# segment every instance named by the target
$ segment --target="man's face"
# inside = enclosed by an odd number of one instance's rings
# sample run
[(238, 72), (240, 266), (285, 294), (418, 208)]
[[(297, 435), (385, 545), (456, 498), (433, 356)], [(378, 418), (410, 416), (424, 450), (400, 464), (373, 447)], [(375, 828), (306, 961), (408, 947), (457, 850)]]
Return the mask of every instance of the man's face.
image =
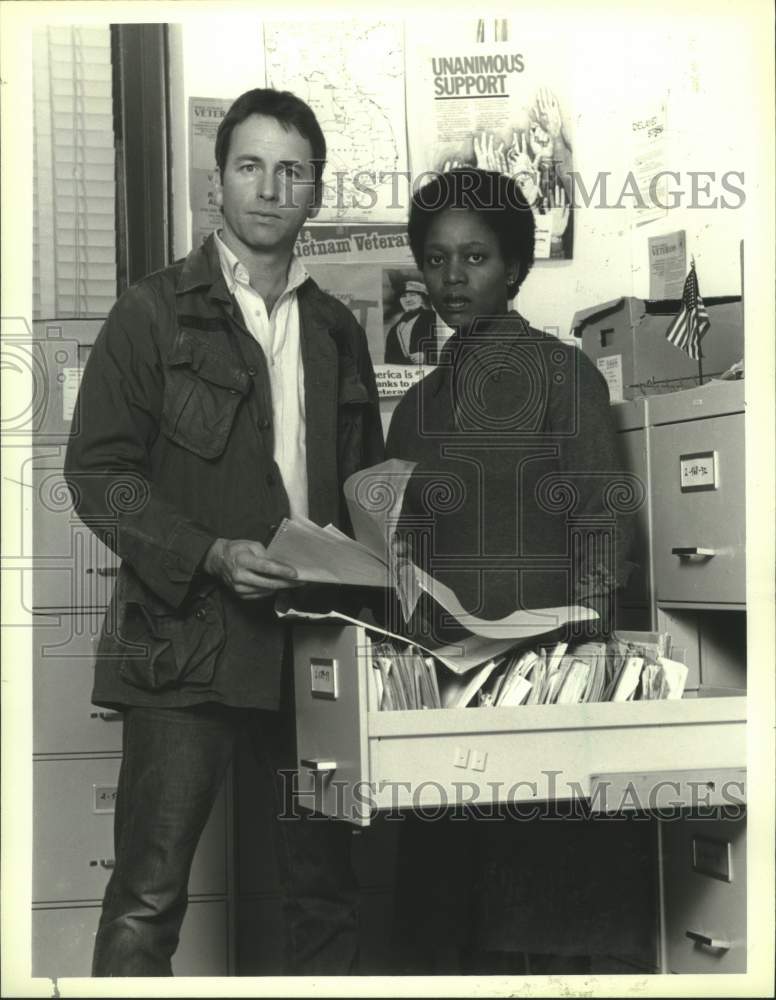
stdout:
[(240, 252), (287, 252), (292, 249), (298, 233), (306, 219), (317, 214), (311, 144), (293, 127), (287, 128), (272, 117), (255, 114), (238, 124), (232, 131), (222, 178), (217, 174), (215, 180), (216, 202), (223, 211), (225, 243), (240, 257)]

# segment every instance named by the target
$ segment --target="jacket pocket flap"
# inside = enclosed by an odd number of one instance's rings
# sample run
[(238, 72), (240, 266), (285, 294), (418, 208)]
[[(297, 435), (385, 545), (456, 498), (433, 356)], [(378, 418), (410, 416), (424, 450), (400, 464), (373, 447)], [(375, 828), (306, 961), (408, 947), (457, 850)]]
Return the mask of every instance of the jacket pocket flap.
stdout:
[(248, 393), (251, 383), (248, 374), (239, 367), (233, 358), (222, 354), (189, 330), (181, 329), (167, 359), (168, 366), (173, 368), (187, 366), (205, 380), (221, 387), (236, 391), (244, 395)]
[(208, 685), (213, 678), (217, 657), (225, 642), (222, 599), (216, 585), (201, 594), (188, 608), (176, 611), (163, 602), (132, 573), (128, 571), (120, 575), (117, 591), (119, 623), (116, 636), (122, 652), (126, 652), (127, 643), (145, 648), (145, 656), (124, 656), (119, 666), (119, 674), (130, 685), (147, 690), (160, 690), (192, 685)]

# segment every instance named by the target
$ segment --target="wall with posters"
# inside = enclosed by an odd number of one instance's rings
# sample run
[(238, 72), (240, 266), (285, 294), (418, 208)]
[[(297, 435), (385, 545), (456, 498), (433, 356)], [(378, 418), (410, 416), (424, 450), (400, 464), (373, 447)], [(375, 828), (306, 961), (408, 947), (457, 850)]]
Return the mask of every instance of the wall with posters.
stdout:
[[(622, 295), (650, 297), (649, 239), (684, 230), (687, 254), (694, 256), (703, 296), (740, 294), (740, 242), (744, 236), (744, 201), (757, 195), (746, 187), (746, 173), (757, 144), (757, 114), (748, 83), (749, 43), (731, 16), (708, 14), (701, 21), (678, 15), (659, 25), (610, 7), (605, 15), (573, 10), (504, 20), (464, 18), (389, 20), (379, 17), (286, 22), (226, 11), (219, 18), (190, 16), (173, 31), (176, 173), (175, 250), (184, 253), (193, 234), (188, 173), (204, 167), (189, 161), (193, 98), (228, 99), (253, 86), (269, 84), (294, 90), (314, 105), (330, 145), (329, 190), (319, 222), (304, 229), (299, 250), (312, 274), (358, 312), (367, 330), (375, 364), (385, 365), (386, 336), (400, 321), (398, 281), (418, 279), (403, 236), (407, 191), (402, 173), (437, 169), (455, 161), (519, 169), (558, 128), (566, 154), (562, 174), (553, 176), (537, 211), (547, 225), (545, 252), (520, 293), (519, 310), (535, 325), (568, 337), (574, 312)], [(379, 374), (385, 393), (402, 391), (420, 371), (417, 365), (392, 365)], [(409, 354), (414, 334), (406, 317), (400, 339)], [(370, 182), (369, 169), (389, 177), (382, 185)], [(532, 176), (540, 188), (548, 184), (537, 169)]]

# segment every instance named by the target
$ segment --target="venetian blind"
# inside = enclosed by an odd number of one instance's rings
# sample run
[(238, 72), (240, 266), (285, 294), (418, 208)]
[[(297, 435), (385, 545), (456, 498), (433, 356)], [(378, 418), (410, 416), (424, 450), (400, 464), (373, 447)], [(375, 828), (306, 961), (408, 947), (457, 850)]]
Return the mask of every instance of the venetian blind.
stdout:
[(37, 29), (33, 39), (33, 90), (34, 108), (33, 159), (34, 231), (33, 235), (34, 315), (36, 319), (105, 316), (115, 300), (117, 288), (115, 207), (116, 199), (110, 28), (68, 26)]

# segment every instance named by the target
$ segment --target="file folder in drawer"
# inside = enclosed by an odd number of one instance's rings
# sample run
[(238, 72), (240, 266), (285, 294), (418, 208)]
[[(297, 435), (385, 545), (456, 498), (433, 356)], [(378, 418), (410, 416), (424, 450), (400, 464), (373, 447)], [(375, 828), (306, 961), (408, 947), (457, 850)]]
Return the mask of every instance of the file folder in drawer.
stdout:
[[(683, 768), (696, 770), (746, 767), (745, 697), (664, 701), (615, 702), (380, 712), (373, 684), (369, 632), (361, 625), (296, 625), (294, 643), (299, 805), (364, 826), (369, 824), (372, 811), (402, 808), (431, 809), (462, 804), (528, 803), (559, 799), (590, 798), (594, 777), (605, 772), (671, 770), (680, 761)], [(330, 676), (335, 697), (318, 689), (321, 670)], [(616, 810), (620, 803), (602, 800), (599, 780), (595, 807)]]

